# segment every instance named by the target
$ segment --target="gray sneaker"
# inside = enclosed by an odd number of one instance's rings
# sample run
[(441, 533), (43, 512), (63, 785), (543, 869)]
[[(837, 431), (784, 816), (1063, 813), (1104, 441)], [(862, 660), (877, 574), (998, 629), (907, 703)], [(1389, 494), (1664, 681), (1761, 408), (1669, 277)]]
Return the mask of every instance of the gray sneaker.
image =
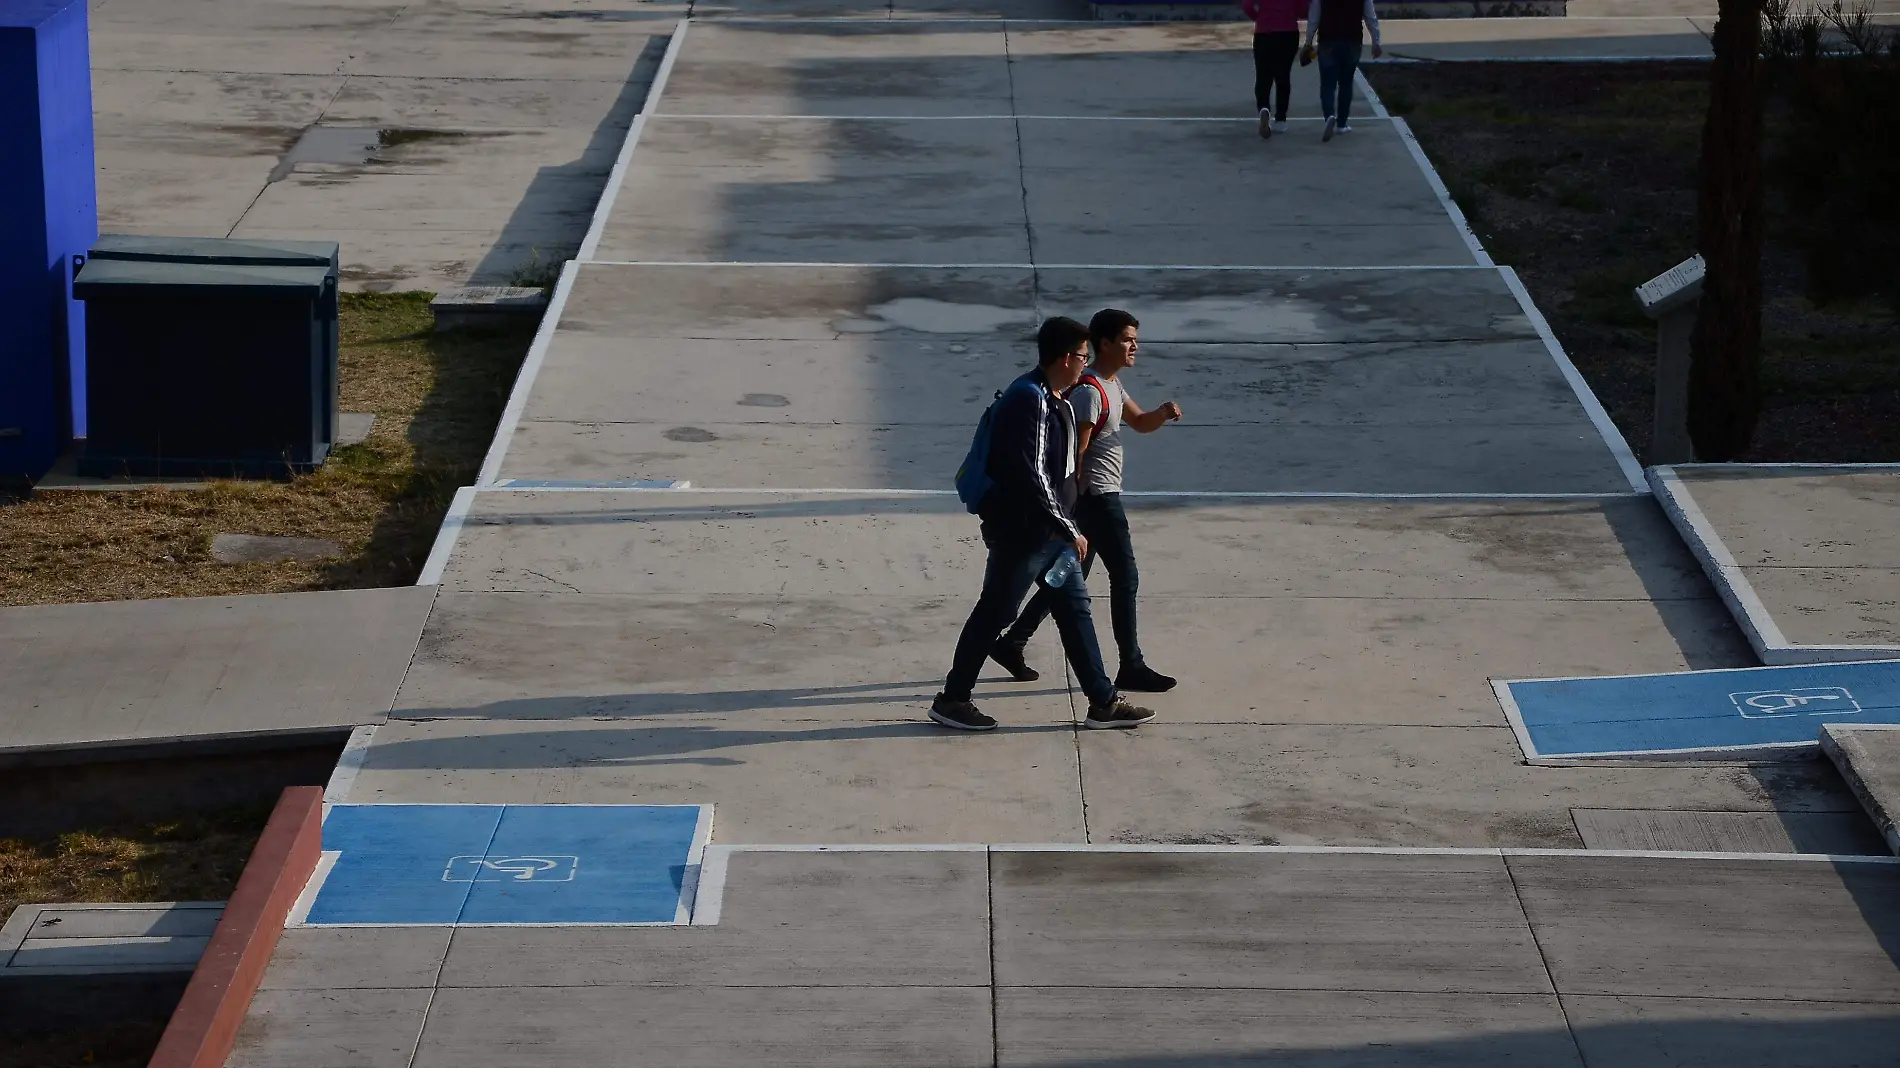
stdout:
[(1134, 705), (1117, 695), (1112, 701), (1098, 705), (1091, 705), (1085, 724), (1089, 729), (1122, 729), (1136, 727), (1155, 718), (1156, 713), (1149, 709)]
[(1270, 112), (1266, 109), (1260, 109), (1258, 113), (1258, 134), (1263, 139), (1269, 139), (1275, 131), (1274, 125), (1271, 120)]
[(1334, 137), (1337, 130), (1337, 123), (1336, 118), (1329, 116), (1325, 120), (1322, 138), (1322, 142), (1329, 142)]

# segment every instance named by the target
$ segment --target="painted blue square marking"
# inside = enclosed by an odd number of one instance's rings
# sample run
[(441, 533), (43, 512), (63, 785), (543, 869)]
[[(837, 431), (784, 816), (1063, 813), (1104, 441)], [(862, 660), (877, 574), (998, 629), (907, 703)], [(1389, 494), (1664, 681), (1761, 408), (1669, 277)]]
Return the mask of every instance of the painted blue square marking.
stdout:
[(559, 868), (521, 878), (479, 881), (472, 887), (460, 921), (464, 923), (672, 923), (678, 919), (684, 876), (691, 857), (700, 810), (695, 806), (507, 806), (488, 854), (491, 865), (499, 858), (525, 871), (527, 863), (566, 856), (576, 857), (570, 879), (554, 877)]
[(457, 855), (486, 856), (503, 814), (503, 806), (417, 805), (336, 805), (328, 812), (322, 828), (323, 848), (342, 852), (322, 886), (306, 922), (314, 924), (388, 923), (453, 924), (461, 914), (472, 884), (443, 882), (441, 877), (447, 857)]
[(324, 824), (324, 848), (340, 854), (304, 922), (315, 925), (384, 924), (614, 924), (683, 922), (682, 897), (687, 873), (701, 844), (702, 806), (549, 805), (545, 806), (340, 805), (332, 807)]
[(1845, 720), (1872, 724), (1900, 724), (1900, 660), (1593, 678), (1509, 681), (1499, 688), (1528, 757), (1536, 759), (1730, 751), (1815, 744), (1820, 723)]

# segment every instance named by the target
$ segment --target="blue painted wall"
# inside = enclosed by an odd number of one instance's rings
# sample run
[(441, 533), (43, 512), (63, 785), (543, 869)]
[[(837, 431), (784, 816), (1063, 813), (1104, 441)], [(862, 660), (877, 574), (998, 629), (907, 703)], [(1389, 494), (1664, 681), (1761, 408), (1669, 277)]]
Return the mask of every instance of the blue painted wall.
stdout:
[(71, 297), (72, 257), (85, 253), (98, 235), (86, 0), (0, 0), (0, 477), (38, 478), (54, 462), (68, 438), (85, 434), (83, 307)]

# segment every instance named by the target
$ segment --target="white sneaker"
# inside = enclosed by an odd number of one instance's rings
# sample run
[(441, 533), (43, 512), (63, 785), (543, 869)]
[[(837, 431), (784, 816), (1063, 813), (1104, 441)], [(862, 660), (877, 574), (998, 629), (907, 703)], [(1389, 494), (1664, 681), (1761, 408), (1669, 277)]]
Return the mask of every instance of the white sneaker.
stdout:
[(1288, 130), (1288, 123), (1284, 120), (1280, 120), (1272, 123), (1271, 128), (1274, 133), (1286, 133)]
[(1336, 129), (1337, 134), (1344, 134), (1352, 132), (1352, 127), (1348, 124), (1339, 124)]
[(1322, 142), (1329, 142), (1335, 135), (1337, 127), (1336, 118), (1328, 116), (1325, 121), (1322, 137)]
[(1260, 109), (1258, 113), (1258, 134), (1263, 139), (1270, 138), (1273, 132), (1270, 117), (1270, 112), (1266, 109)]

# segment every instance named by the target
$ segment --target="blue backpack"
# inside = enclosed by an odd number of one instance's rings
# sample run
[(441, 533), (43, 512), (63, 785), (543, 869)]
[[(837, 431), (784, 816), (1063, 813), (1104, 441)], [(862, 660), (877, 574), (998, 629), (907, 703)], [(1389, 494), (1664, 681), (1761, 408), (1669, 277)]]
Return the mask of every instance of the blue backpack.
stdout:
[(986, 408), (979, 420), (969, 449), (955, 476), (955, 486), (959, 498), (970, 513), (978, 513), (981, 503), (995, 483), (988, 470), (991, 441), (993, 435), (992, 420), (996, 405), (1003, 396), (1003, 391), (997, 391), (991, 405)]

